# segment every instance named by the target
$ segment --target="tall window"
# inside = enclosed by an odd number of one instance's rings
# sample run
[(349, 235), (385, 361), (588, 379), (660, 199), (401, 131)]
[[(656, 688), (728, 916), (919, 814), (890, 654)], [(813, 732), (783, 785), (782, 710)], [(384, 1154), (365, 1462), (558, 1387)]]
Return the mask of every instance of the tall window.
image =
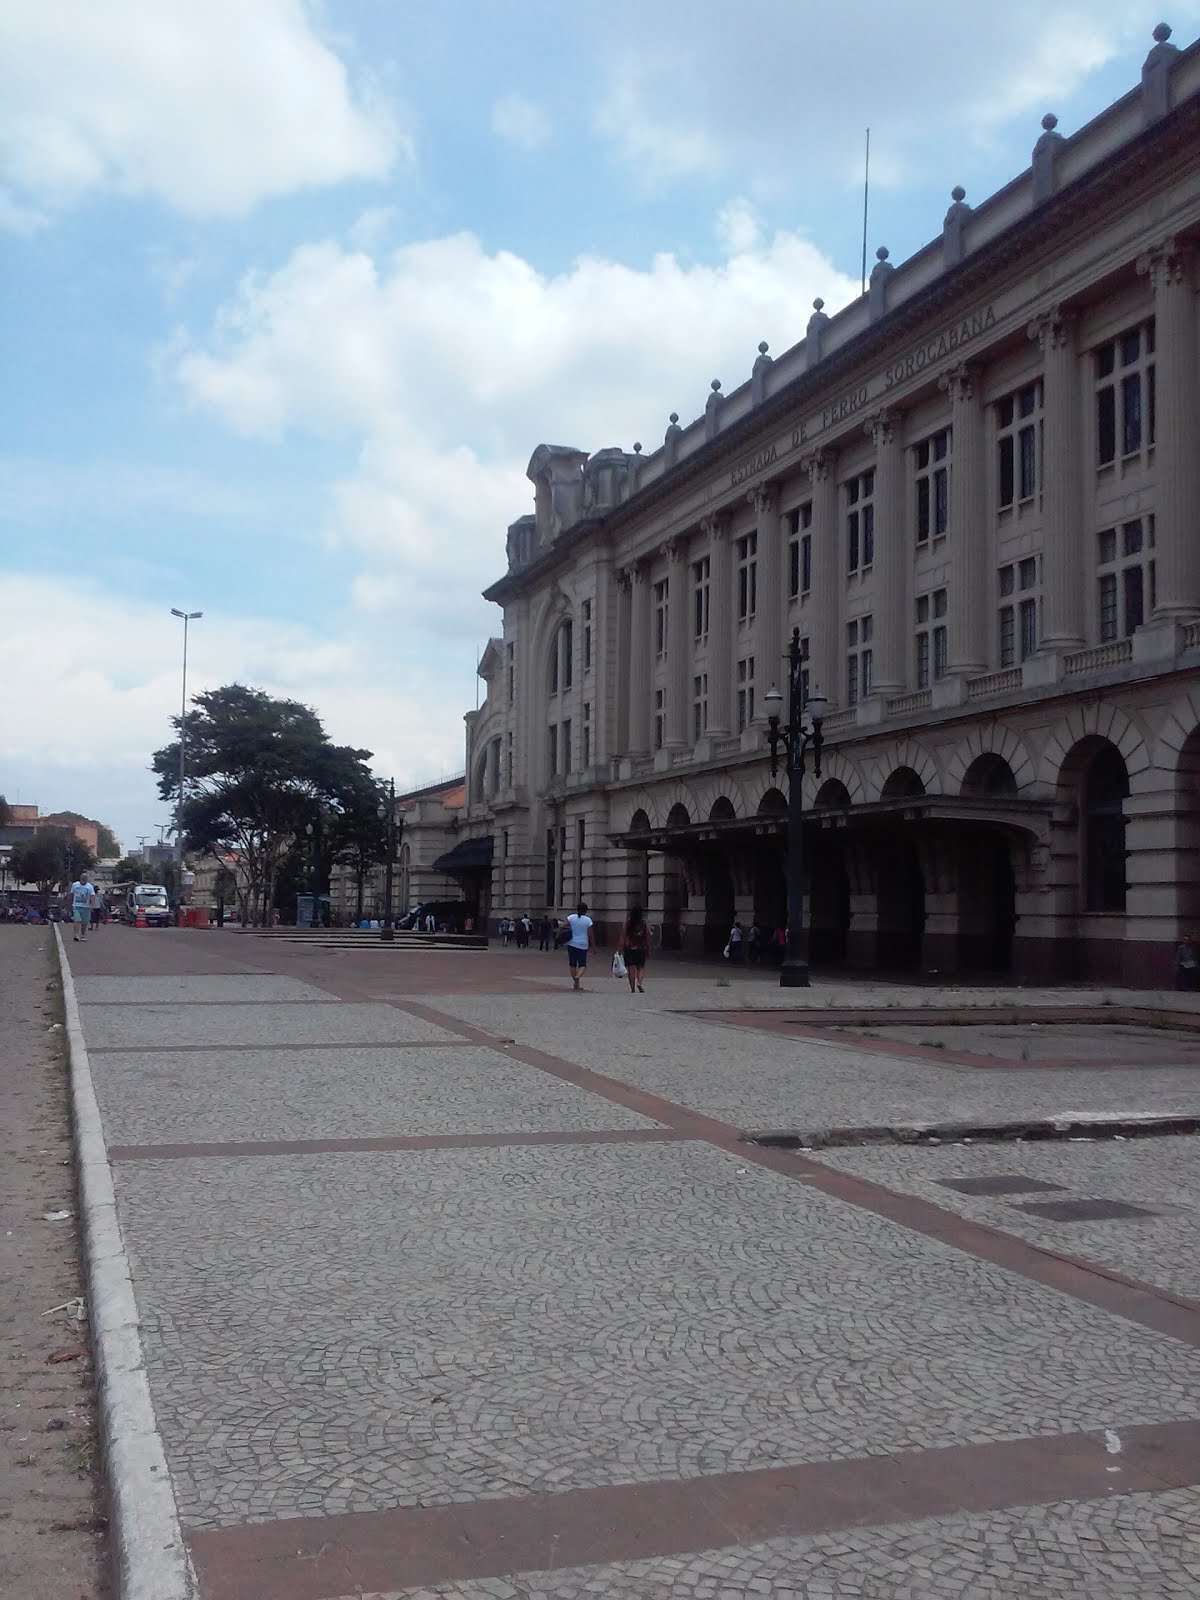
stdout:
[(547, 748), (547, 778), (552, 783), (559, 773), (559, 761), (558, 728), (557, 724), (551, 724), (548, 729)]
[(665, 691), (661, 688), (654, 690), (654, 749), (659, 750), (663, 748), (665, 743)]
[(693, 677), (693, 738), (696, 742), (706, 735), (708, 726), (708, 673), (702, 673)]
[(506, 736), (505, 766), (506, 778), (506, 787), (512, 789), (514, 782), (514, 734), (510, 731)]
[(1038, 649), (1038, 606), (1040, 598), (1040, 557), (1030, 556), (999, 569), (999, 662), (1001, 667), (1011, 667), (1032, 657)]
[(655, 583), (653, 587), (653, 602), (655, 649), (657, 657), (662, 657), (666, 654), (668, 634), (668, 580), (664, 579)]
[(807, 705), (810, 694), (810, 670), (808, 665), (810, 654), (810, 642), (808, 636), (802, 636), (800, 643), (800, 652), (802, 664), (800, 675), (800, 698), (801, 708)]
[(998, 401), (995, 408), (997, 451), (997, 506), (1003, 510), (1032, 500), (1041, 487), (1043, 435), (1043, 385), (1039, 378)]
[(514, 704), (515, 692), (515, 649), (513, 643), (507, 643), (506, 648), (507, 703), (510, 707)]
[(945, 427), (915, 446), (916, 540), (921, 543), (946, 535), (949, 519), (949, 482), (951, 443), (951, 429)]
[(590, 673), (592, 666), (592, 601), (588, 599), (582, 602), (582, 621), (583, 625), (582, 642), (582, 661), (584, 674)]
[(1129, 793), (1128, 776), (1124, 761), (1116, 747), (1106, 743), (1092, 760), (1083, 782), (1084, 870), (1085, 909), (1094, 912), (1123, 912), (1126, 908), (1126, 825), (1122, 803)]
[(545, 875), (545, 899), (548, 907), (558, 904), (556, 893), (557, 885), (556, 856), (556, 829), (548, 828), (546, 832)]
[(706, 638), (709, 629), (711, 557), (705, 556), (692, 564), (694, 615), (694, 638), (699, 639)]
[(1098, 535), (1098, 629), (1101, 642), (1131, 636), (1153, 611), (1156, 603), (1155, 563), (1151, 554), (1155, 541), (1154, 518), (1127, 521), (1119, 527), (1103, 530)]
[(756, 611), (757, 591), (757, 531), (738, 540), (736, 545), (737, 575), (738, 620), (746, 620), (754, 616)]
[(853, 574), (872, 565), (874, 553), (874, 510), (873, 499), (875, 473), (871, 470), (852, 479), (845, 486), (847, 508), (847, 570)]
[(562, 773), (567, 775), (572, 769), (572, 719), (565, 719), (561, 726), (560, 751)]
[(562, 623), (556, 632), (550, 654), (549, 692), (552, 696), (562, 690), (570, 689), (573, 682), (573, 624), (569, 620)]
[(567, 831), (565, 825), (558, 830), (558, 852), (559, 890), (557, 904), (566, 904), (566, 870), (567, 848)]
[(582, 739), (581, 762), (582, 767), (586, 769), (592, 765), (592, 728), (591, 719), (592, 707), (590, 701), (582, 707)]
[(945, 619), (948, 608), (946, 588), (940, 588), (916, 598), (915, 605), (916, 624), (915, 645), (916, 684), (919, 689), (928, 687), (932, 679), (943, 679), (947, 670), (948, 645)]
[(847, 623), (847, 706), (854, 706), (871, 694), (873, 686), (873, 616), (869, 614)]
[(812, 567), (812, 537), (810, 531), (812, 520), (812, 502), (806, 502), (789, 513), (789, 543), (788, 547), (789, 571), (789, 597), (794, 599), (810, 590)]
[(583, 897), (584, 854), (586, 835), (586, 826), (585, 819), (579, 818), (576, 822), (575, 896), (577, 904)]
[(1155, 441), (1155, 325), (1152, 319), (1095, 350), (1097, 468), (1112, 467), (1119, 458), (1123, 466), (1135, 465), (1145, 457)]
[(737, 665), (737, 728), (739, 733), (744, 732), (753, 721), (755, 713), (755, 658), (752, 656), (738, 660)]

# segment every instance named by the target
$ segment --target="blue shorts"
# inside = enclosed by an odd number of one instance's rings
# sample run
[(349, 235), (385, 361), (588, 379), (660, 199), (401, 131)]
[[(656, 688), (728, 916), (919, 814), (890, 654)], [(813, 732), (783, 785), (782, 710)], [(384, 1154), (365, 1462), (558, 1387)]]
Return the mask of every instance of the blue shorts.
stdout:
[(78, 905), (72, 907), (72, 917), (74, 922), (84, 924), (90, 924), (91, 918), (91, 908), (87, 905)]
[(580, 948), (568, 945), (569, 966), (573, 969), (578, 968), (586, 968), (587, 964), (588, 952), (587, 948)]

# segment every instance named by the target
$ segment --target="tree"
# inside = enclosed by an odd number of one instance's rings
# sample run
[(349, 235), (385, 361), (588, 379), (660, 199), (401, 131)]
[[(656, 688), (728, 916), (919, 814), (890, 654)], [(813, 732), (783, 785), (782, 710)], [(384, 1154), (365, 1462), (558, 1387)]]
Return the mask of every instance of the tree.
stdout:
[(41, 895), (47, 897), (57, 888), (66, 888), (81, 872), (90, 870), (96, 861), (90, 849), (69, 831), (50, 827), (40, 827), (31, 839), (18, 842), (11, 852), (10, 869), (17, 882), (35, 882)]
[(5, 828), (11, 825), (12, 815), (11, 809), (4, 795), (0, 793), (0, 828)]
[[(349, 866), (356, 875), (356, 922), (363, 919), (365, 880), (372, 868), (385, 862), (387, 855), (387, 827), (386, 818), (387, 792), (381, 784), (374, 783), (360, 795), (354, 796), (344, 811), (333, 819), (329, 832), (329, 849), (331, 863)], [(382, 819), (379, 814), (380, 805), (384, 807), (385, 814)]]
[(119, 844), (112, 830), (105, 825), (74, 811), (66, 810), (54, 813), (45, 820), (56, 825), (84, 824), (96, 827), (98, 832), (97, 849), (97, 858), (107, 859), (121, 855)]
[[(277, 699), (256, 688), (232, 684), (194, 696), (187, 717), (187, 793), (179, 800), (179, 739), (153, 754), (161, 798), (174, 803), (188, 847), (223, 855), (236, 851), (243, 870), (239, 899), (243, 920), (257, 924), (269, 919), (278, 871), (284, 854), (300, 839), (308, 822), (327, 821), (359, 805), (374, 782), (365, 764), (371, 752), (332, 744), (313, 710), (293, 700)], [(181, 719), (171, 719), (178, 733)]]
[(140, 858), (126, 857), (118, 861), (115, 871), (115, 881), (125, 883), (132, 882), (137, 883), (146, 881), (144, 875), (146, 868)]

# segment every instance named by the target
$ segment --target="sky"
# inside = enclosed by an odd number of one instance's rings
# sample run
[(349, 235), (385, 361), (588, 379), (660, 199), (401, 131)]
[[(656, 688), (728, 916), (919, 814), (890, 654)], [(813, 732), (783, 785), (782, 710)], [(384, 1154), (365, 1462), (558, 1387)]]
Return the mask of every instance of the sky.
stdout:
[[(976, 204), (1024, 168), (1048, 109), (1068, 135), (1135, 84), (1160, 10), (1139, 0), (1009, 0), (1003, 7), (947, 0), (437, 0), (0, 0), (0, 794), (52, 811), (70, 807), (110, 824), (128, 849), (170, 821), (148, 768), (181, 705), (182, 629), (170, 608), (204, 612), (189, 632), (188, 692), (239, 680), (313, 705), (333, 739), (371, 749), (373, 770), (407, 788), (462, 769), (464, 712), (476, 706), (478, 656), (502, 619), (479, 592), (503, 572), (506, 525), (533, 508), (525, 466), (538, 443), (657, 448), (671, 410), (697, 417), (714, 376), (729, 390), (746, 380), (761, 338), (777, 356), (800, 339), (815, 295), (833, 312), (859, 292), (864, 129), (871, 127), (870, 252), (884, 243), (897, 263), (937, 234), (956, 182)], [(1168, 17), (1182, 46), (1200, 33), (1200, 0), (1175, 0)]]

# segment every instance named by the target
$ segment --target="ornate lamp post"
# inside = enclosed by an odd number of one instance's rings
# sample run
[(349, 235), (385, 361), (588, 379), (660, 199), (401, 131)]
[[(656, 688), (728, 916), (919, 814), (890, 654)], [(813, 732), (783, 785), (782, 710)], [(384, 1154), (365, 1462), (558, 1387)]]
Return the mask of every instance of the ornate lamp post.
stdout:
[(809, 987), (809, 968), (803, 940), (803, 855), (802, 834), (803, 800), (802, 792), (806, 750), (812, 744), (815, 776), (821, 777), (822, 724), (827, 706), (826, 698), (818, 694), (809, 696), (806, 707), (812, 726), (803, 724), (802, 662), (800, 629), (794, 628), (788, 653), (789, 675), (788, 724), (781, 727), (780, 713), (784, 696), (773, 684), (764, 699), (768, 712), (767, 738), (770, 752), (770, 770), (773, 780), (778, 774), (780, 745), (785, 746), (785, 767), (788, 781), (787, 892), (787, 933), (785, 957), (780, 972), (781, 987)]
[(310, 927), (319, 929), (322, 925), (320, 910), (320, 865), (321, 819), (318, 813), (317, 823), (310, 822), (306, 824), (305, 831), (311, 842), (312, 849), (311, 860), (311, 899), (312, 903)]
[(397, 842), (403, 827), (403, 819), (396, 819), (394, 779), (389, 781), (389, 798), (387, 804), (381, 803), (376, 810), (380, 820), (386, 820), (387, 832), (384, 917), (380, 935), (382, 941), (394, 942), (393, 893), (394, 872)]

